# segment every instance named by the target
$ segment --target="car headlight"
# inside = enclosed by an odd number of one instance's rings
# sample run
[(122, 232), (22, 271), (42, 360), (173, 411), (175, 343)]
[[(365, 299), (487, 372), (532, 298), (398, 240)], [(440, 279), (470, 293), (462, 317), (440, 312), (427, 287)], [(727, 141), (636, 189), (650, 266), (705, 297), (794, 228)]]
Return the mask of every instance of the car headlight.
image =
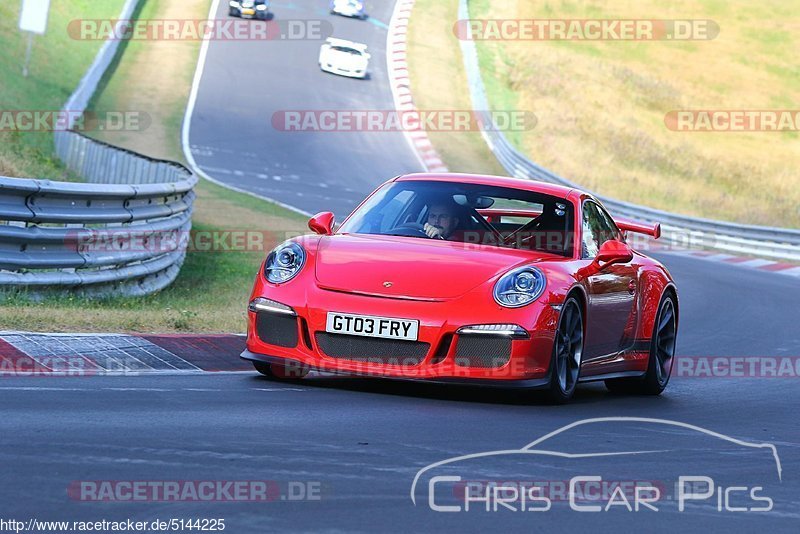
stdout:
[(240, 2), (235, 0), (231, 0), (229, 3), (229, 6), (232, 7), (237, 8), (241, 7)]
[(495, 301), (502, 306), (514, 308), (524, 306), (538, 299), (544, 291), (546, 284), (546, 278), (542, 271), (534, 267), (527, 266), (511, 270), (500, 278), (495, 285), (493, 293)]
[(301, 269), (305, 262), (305, 251), (298, 243), (292, 242), (287, 242), (280, 245), (271, 252), (267, 258), (264, 269), (267, 280), (277, 284), (286, 282), (292, 279)]
[(256, 9), (262, 11), (267, 9), (267, 6), (264, 4), (260, 4), (256, 6)]

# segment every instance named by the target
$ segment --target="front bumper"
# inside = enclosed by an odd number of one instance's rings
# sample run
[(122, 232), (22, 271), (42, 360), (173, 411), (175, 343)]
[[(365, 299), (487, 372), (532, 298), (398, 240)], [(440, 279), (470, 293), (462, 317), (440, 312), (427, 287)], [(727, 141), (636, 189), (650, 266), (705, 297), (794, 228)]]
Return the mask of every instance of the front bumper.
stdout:
[[(442, 381), (498, 381), (511, 385), (515, 381), (531, 381), (529, 387), (546, 383), (552, 354), (553, 341), (559, 314), (552, 306), (537, 302), (523, 308), (507, 309), (494, 303), (491, 296), (475, 291), (458, 298), (439, 301), (424, 301), (377, 297), (317, 288), (313, 272), (308, 272), (279, 287), (266, 283), (260, 273), (251, 298), (263, 297), (291, 307), (296, 316), (262, 311), (248, 311), (247, 349), (242, 358), (273, 363), (297, 363), (317, 370), (358, 375)], [(326, 333), (328, 311), (351, 314), (419, 320), (418, 341), (396, 342), (361, 336)], [(517, 324), (527, 331), (528, 337), (516, 338), (484, 334), (461, 334), (458, 328), (481, 324)]]
[(362, 79), (366, 77), (367, 69), (365, 68), (362, 70), (349, 70), (338, 67), (335, 65), (328, 66), (326, 63), (321, 63), (320, 66), (323, 71), (342, 76)]
[[(534, 389), (547, 387), (549, 383), (549, 378), (511, 379), (496, 380), (487, 378), (453, 377), (423, 378), (426, 383), (473, 385), (479, 385), (483, 387), (516, 388)], [(297, 360), (254, 353), (245, 349), (240, 355), (243, 360), (284, 365), (290, 369), (304, 369), (329, 373), (396, 379), (421, 380), (418, 378), (380, 374), (356, 373), (327, 368), (314, 367)]]
[(363, 10), (343, 8), (333, 8), (331, 11), (339, 15), (354, 18), (365, 18), (367, 13)]
[(231, 8), (231, 14), (236, 14), (233, 16), (237, 16), (244, 19), (251, 19), (266, 20), (269, 15), (268, 9), (263, 10), (238, 8)]

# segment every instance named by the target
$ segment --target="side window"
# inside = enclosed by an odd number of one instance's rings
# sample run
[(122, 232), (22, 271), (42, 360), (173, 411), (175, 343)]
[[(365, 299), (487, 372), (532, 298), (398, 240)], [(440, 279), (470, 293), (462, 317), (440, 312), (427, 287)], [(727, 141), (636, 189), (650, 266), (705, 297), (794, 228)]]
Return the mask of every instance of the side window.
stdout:
[(588, 202), (583, 204), (582, 235), (582, 258), (594, 258), (598, 253), (600, 244), (599, 239), (595, 231), (597, 227), (596, 220), (596, 211), (592, 203)]
[(596, 209), (604, 221), (604, 225), (607, 229), (608, 235), (608, 239), (623, 240), (622, 235), (615, 223), (611, 217), (604, 208), (596, 204), (595, 205)]
[(619, 232), (612, 220), (597, 204), (591, 201), (587, 201), (583, 205), (582, 236), (583, 252), (582, 254), (583, 258), (594, 258), (597, 254), (601, 245), (609, 240), (621, 238)]

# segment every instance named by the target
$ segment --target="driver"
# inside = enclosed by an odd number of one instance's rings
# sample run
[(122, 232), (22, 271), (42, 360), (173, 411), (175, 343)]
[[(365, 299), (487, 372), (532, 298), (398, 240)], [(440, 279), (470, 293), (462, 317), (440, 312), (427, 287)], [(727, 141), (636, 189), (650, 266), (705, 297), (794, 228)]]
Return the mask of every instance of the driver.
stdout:
[(454, 233), (458, 227), (459, 221), (455, 207), (449, 203), (437, 202), (430, 205), (428, 211), (427, 221), (424, 225), (423, 228), (428, 237), (442, 239), (446, 240), (455, 237)]

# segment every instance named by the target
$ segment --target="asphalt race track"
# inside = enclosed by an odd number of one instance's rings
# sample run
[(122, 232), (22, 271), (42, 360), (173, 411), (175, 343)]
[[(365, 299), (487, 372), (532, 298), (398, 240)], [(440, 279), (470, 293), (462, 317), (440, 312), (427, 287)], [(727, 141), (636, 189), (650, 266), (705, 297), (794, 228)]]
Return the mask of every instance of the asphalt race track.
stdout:
[[(0, 424), (0, 458), (4, 475), (0, 498), (11, 503), (22, 517), (80, 520), (86, 519), (225, 518), (230, 532), (263, 532), (273, 529), (347, 531), (376, 531), (503, 528), (507, 530), (592, 527), (596, 531), (660, 531), (710, 529), (793, 531), (800, 517), (796, 495), (800, 487), (800, 430), (797, 423), (798, 378), (673, 378), (663, 397), (616, 397), (597, 384), (580, 387), (572, 404), (557, 408), (526, 392), (431, 385), (345, 377), (310, 377), (298, 383), (276, 383), (250, 372), (197, 375), (70, 378), (4, 378), (0, 381), (3, 415)], [(731, 479), (730, 485), (763, 485), (775, 504), (771, 513), (718, 512), (713, 497), (707, 506), (677, 511), (675, 501), (665, 501), (658, 511), (629, 512), (621, 506), (605, 513), (579, 513), (558, 501), (547, 513), (473, 510), (465, 514), (430, 511), (423, 491), (414, 506), (409, 494), (416, 471), (429, 464), (463, 454), (518, 448), (564, 425), (583, 419), (612, 416), (660, 418), (691, 424), (744, 441), (775, 444), (782, 467), (782, 479), (778, 482), (772, 458), (716, 440), (700, 439), (692, 432), (645, 423), (604, 423), (581, 430), (568, 446), (591, 449), (603, 445), (668, 451), (620, 465), (615, 457), (596, 457), (576, 468), (547, 459), (520, 467), (504, 480), (520, 480), (521, 472), (537, 480), (566, 480), (573, 475), (629, 476), (634, 480), (660, 480), (667, 487), (677, 475), (710, 475), (716, 481)], [(795, 356), (800, 353), (798, 291), (794, 278), (728, 266), (715, 266), (677, 256), (664, 256), (680, 286), (682, 311), (678, 355)], [(289, 482), (309, 484), (318, 500), (249, 502), (82, 502), (66, 492), (71, 483), (85, 481), (242, 480), (274, 480), (284, 496)], [(480, 481), (502, 476), (504, 460), (487, 457), (464, 473)]]
[[(315, 375), (296, 383), (274, 382), (249, 372), (178, 375), (0, 378), (0, 459), (3, 475), (0, 500), (12, 504), (18, 519), (87, 520), (225, 518), (227, 532), (309, 531), (380, 532), (452, 530), (645, 532), (690, 531), (731, 531), (796, 532), (800, 519), (800, 424), (800, 377), (675, 377), (662, 397), (614, 396), (597, 383), (580, 386), (571, 405), (550, 406), (538, 395), (515, 390), (497, 390)], [(330, 18), (323, 2), (281, 2), (271, 4), (277, 17), (330, 19), (337, 35), (369, 44), (372, 54), (372, 80), (357, 81), (321, 73), (316, 67), (317, 42), (211, 43), (191, 130), (192, 151), (199, 165), (216, 179), (310, 212), (333, 209), (341, 218), (367, 190), (396, 174), (419, 170), (417, 160), (400, 134), (288, 134), (270, 129), (271, 112), (283, 109), (391, 108), (382, 54), (391, 5), (371, 5), (372, 22)], [(774, 444), (782, 470), (779, 478), (772, 455), (688, 430), (649, 422), (604, 422), (580, 428), (556, 445), (574, 452), (653, 450), (623, 462), (616, 456), (590, 457), (571, 463), (563, 458), (532, 459), (511, 465), (502, 457), (486, 457), (450, 474), (473, 480), (534, 480), (561, 483), (576, 475), (600, 475), (606, 480), (656, 480), (672, 498), (659, 503), (659, 511), (615, 506), (607, 512), (578, 512), (559, 499), (545, 512), (487, 511), (479, 505), (467, 512), (431, 511), (425, 484), (411, 500), (412, 483), (420, 468), (455, 456), (498, 450), (515, 450), (552, 431), (579, 420), (611, 416), (667, 419), (693, 425), (745, 442)], [(766, 361), (800, 356), (800, 279), (668, 253), (658, 253), (679, 284), (681, 313), (677, 353), (684, 356), (756, 357)], [(273, 481), (279, 489), (271, 502), (86, 502), (67, 490), (80, 481)], [(679, 512), (672, 489), (678, 475), (708, 475), (720, 486), (708, 501)], [(717, 510), (718, 498), (728, 488), (757, 486), (775, 502), (771, 512)]]
[[(391, 2), (369, 3), (371, 17), (365, 21), (330, 15), (325, 0), (291, 2), (281, 0), (271, 3), (275, 22), (311, 20), (323, 22), (325, 28), (333, 28), (332, 36), (367, 44), (371, 56), (368, 80), (349, 79), (323, 72), (317, 66), (321, 40), (217, 41), (209, 46), (204, 72), (199, 88), (189, 137), (192, 154), (199, 166), (217, 180), (293, 206), (307, 212), (333, 211), (341, 221), (365, 195), (382, 182), (399, 174), (423, 170), (401, 132), (287, 132), (272, 128), (273, 113), (290, 110), (388, 110), (394, 108), (387, 76), (385, 59), (386, 29), (393, 7)], [(227, 2), (220, 2), (216, 17), (227, 17)]]

